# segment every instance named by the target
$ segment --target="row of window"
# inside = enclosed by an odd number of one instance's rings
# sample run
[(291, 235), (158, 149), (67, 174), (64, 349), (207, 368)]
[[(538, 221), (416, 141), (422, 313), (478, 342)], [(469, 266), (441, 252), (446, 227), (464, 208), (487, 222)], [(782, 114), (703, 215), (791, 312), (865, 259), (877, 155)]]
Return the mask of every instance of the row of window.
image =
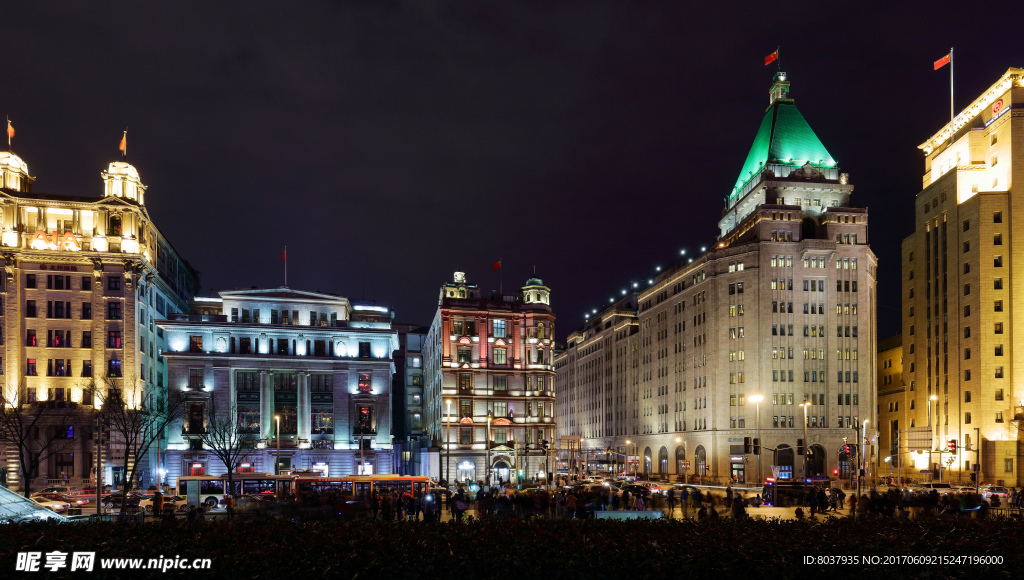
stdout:
[[(59, 290), (73, 290), (72, 281), (72, 276), (68, 275), (46, 275), (46, 289)], [(121, 276), (107, 276), (107, 290), (118, 292), (122, 290), (122, 280)], [(93, 288), (93, 280), (92, 276), (80, 276), (80, 282), (79, 289), (83, 291), (91, 291)], [(25, 288), (33, 289), (37, 288), (37, 274), (26, 274), (25, 283)]]
[[(47, 335), (46, 346), (54, 348), (73, 348), (72, 331), (68, 330), (47, 330)], [(123, 347), (122, 335), (121, 331), (108, 331), (106, 343), (106, 348), (112, 348), (119, 349)], [(35, 329), (26, 329), (26, 347), (35, 347), (39, 346), (37, 337), (37, 333)], [(92, 348), (92, 331), (83, 331), (81, 337), (79, 348)]]
[[(72, 308), (72, 303), (69, 301), (47, 301), (46, 310), (46, 318), (57, 319), (70, 319), (73, 317)], [(107, 303), (106, 316), (106, 320), (123, 320), (123, 315), (122, 303), (112, 301)], [(26, 301), (25, 318), (31, 318), (38, 317), (38, 311), (35, 299)], [(81, 306), (81, 320), (93, 319), (92, 304), (88, 302), (83, 302)]]
[[(794, 377), (794, 370), (772, 370), (772, 382), (795, 382)], [(858, 371), (837, 371), (837, 381), (840, 383), (859, 383), (859, 375)], [(822, 370), (820, 371), (804, 371), (804, 382), (826, 382), (826, 371)]]
[[(72, 361), (69, 359), (48, 359), (47, 363), (46, 376), (50, 376), (69, 377), (73, 376), (72, 369)], [(122, 361), (118, 360), (108, 360), (108, 377), (122, 377)], [(31, 358), (27, 360), (25, 376), (38, 376), (37, 360)], [(81, 377), (93, 377), (92, 360), (86, 360), (82, 362)], [(2, 365), (0, 365), (0, 370), (2, 370)]]

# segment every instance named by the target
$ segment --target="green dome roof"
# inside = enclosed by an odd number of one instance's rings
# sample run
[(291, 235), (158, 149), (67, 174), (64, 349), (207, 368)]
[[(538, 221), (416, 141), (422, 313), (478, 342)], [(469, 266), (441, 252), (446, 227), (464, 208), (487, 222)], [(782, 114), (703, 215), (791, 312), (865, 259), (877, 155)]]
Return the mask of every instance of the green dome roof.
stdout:
[(543, 284), (542, 280), (536, 277), (531, 277), (533, 278), (528, 279), (525, 285), (526, 286), (543, 286)]
[(798, 168), (808, 163), (817, 168), (827, 168), (836, 166), (836, 162), (823, 145), (790, 98), (777, 98), (768, 108), (759, 128), (747, 157), (727, 201), (727, 207), (731, 207), (737, 201), (744, 186), (752, 179), (756, 179), (760, 174), (767, 163), (788, 165)]

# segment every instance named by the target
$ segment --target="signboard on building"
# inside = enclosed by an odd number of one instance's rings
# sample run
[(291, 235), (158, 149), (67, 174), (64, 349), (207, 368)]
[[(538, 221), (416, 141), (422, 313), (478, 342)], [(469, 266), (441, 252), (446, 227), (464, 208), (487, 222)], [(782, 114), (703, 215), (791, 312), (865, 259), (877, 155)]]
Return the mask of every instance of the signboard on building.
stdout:
[(907, 430), (907, 446), (908, 451), (927, 451), (932, 448), (933, 442), (932, 428), (929, 426), (912, 427)]

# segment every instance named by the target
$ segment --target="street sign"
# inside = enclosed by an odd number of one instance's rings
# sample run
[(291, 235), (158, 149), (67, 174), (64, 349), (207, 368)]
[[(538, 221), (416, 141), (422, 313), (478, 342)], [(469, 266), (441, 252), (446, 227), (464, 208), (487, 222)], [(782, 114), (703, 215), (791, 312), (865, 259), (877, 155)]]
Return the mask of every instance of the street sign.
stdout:
[(830, 478), (827, 476), (814, 476), (810, 479), (815, 482), (823, 482), (830, 481)]
[(932, 470), (920, 470), (920, 473), (925, 474), (931, 474), (932, 472)]

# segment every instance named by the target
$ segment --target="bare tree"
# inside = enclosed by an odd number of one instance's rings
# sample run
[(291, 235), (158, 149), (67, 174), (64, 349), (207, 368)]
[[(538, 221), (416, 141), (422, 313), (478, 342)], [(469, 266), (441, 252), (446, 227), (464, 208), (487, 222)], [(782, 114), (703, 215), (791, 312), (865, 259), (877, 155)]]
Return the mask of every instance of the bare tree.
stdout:
[(74, 440), (69, 435), (69, 429), (82, 415), (84, 408), (77, 403), (66, 401), (46, 401), (26, 402), (27, 389), (24, 384), (4, 384), (0, 398), (0, 441), (17, 450), (21, 475), (20, 480), (22, 493), (26, 497), (30, 497), (32, 475), (52, 456), (65, 452), (73, 448)]
[(228, 493), (234, 495), (233, 475), (244, 460), (254, 454), (259, 435), (258, 430), (247, 426), (240, 426), (236, 417), (228, 410), (219, 412), (216, 403), (216, 398), (211, 397), (206, 408), (206, 422), (205, 429), (198, 433), (204, 447), (213, 453), (224, 465), (227, 471)]
[(160, 433), (171, 423), (182, 416), (185, 400), (173, 389), (161, 390), (145, 390), (145, 383), (137, 378), (103, 376), (99, 382), (100, 388), (96, 389), (96, 398), (102, 405), (101, 412), (112, 433), (116, 433), (125, 447), (123, 462), (126, 483), (123, 487), (121, 507), (123, 513), (127, 505), (127, 493), (130, 483), (135, 481), (141, 465), (151, 447), (156, 443)]

